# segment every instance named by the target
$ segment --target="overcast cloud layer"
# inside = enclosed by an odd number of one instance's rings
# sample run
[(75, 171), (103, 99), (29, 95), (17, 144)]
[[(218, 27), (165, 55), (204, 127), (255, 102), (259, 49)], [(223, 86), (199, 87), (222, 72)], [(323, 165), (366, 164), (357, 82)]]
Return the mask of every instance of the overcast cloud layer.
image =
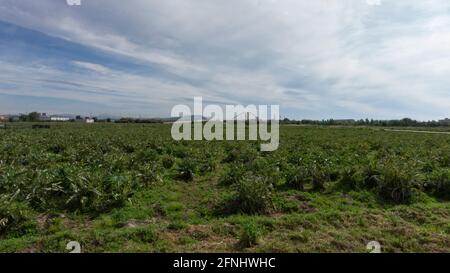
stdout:
[(38, 111), (61, 113), (105, 113), (136, 116), (168, 116), (174, 104), (192, 102), (193, 96), (202, 96), (209, 103), (280, 104), (282, 115), (294, 118), (395, 118), (410, 117), (422, 120), (440, 119), (450, 115), (450, 0), (313, 0), (92, 0), (82, 0), (82, 6), (68, 6), (65, 0), (0, 0), (0, 113)]

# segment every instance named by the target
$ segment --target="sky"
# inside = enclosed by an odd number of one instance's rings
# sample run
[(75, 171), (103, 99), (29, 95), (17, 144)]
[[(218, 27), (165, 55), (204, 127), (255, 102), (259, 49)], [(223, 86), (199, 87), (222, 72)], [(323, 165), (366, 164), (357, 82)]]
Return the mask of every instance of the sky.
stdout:
[(176, 104), (192, 104), (194, 96), (202, 96), (205, 104), (280, 105), (281, 116), (298, 119), (358, 118), (391, 119), (408, 117), (420, 120), (441, 119), (450, 115), (450, 0), (171, 0), (81, 0), (81, 6), (69, 6), (65, 0), (0, 0), (0, 113), (38, 112), (146, 117), (167, 117)]

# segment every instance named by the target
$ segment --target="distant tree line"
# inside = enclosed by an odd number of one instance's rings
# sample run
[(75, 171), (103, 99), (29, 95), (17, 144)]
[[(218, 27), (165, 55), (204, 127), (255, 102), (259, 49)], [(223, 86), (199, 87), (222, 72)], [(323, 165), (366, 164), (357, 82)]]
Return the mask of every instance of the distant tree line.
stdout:
[(404, 118), (399, 120), (383, 120), (365, 119), (355, 120), (351, 119), (341, 120), (332, 119), (320, 120), (310, 120), (306, 119), (302, 120), (291, 120), (287, 118), (281, 120), (281, 124), (293, 124), (316, 125), (330, 126), (334, 125), (343, 126), (347, 125), (360, 126), (369, 126), (392, 127), (433, 127), (450, 126), (450, 121), (449, 119), (438, 121), (433, 120), (431, 121), (419, 121), (408, 118)]
[[(285, 118), (280, 121), (281, 124), (292, 124), (332, 126), (368, 126), (391, 127), (437, 127), (450, 126), (450, 119), (447, 119), (438, 121), (434, 120), (428, 121), (419, 121), (409, 118), (405, 118), (397, 120), (385, 120), (363, 119), (358, 120), (350, 119), (334, 119), (314, 120), (310, 119), (296, 120)], [(177, 120), (177, 118), (169, 118), (165, 119), (159, 118), (129, 118), (126, 117), (113, 121), (117, 123), (157, 123), (172, 122)], [(9, 121), (34, 122), (42, 121), (42, 114), (37, 112), (32, 112), (28, 114), (20, 114), (16, 120), (11, 117)], [(102, 119), (92, 118), (97, 122), (114, 122), (110, 119)], [(84, 119), (80, 116), (76, 116), (76, 118), (69, 120), (73, 122)]]
[[(21, 114), (18, 119), (23, 122), (35, 122), (40, 121), (41, 115), (40, 113), (36, 112), (32, 112), (28, 114)], [(10, 121), (14, 121), (11, 117)]]

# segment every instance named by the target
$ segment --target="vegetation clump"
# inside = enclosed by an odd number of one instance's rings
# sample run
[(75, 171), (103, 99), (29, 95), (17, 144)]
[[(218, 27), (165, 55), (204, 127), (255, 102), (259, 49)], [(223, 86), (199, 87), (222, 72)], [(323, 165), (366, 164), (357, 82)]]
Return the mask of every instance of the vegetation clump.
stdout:
[(291, 167), (286, 171), (285, 176), (287, 186), (294, 189), (298, 190), (303, 191), (304, 189), (305, 184), (309, 182), (311, 180), (307, 169), (303, 167)]
[(179, 164), (177, 168), (178, 174), (178, 178), (185, 181), (191, 181), (193, 180), (198, 169), (198, 166), (196, 162), (195, 162), (191, 159), (183, 159)]
[(33, 220), (32, 221), (33, 214), (32, 210), (25, 204), (17, 202), (10, 202), (4, 198), (0, 198), (0, 240), (4, 235), (13, 236), (21, 236), (25, 234), (33, 232), (36, 226)]
[(431, 194), (439, 198), (445, 199), (446, 200), (450, 200), (450, 169), (439, 169), (435, 171), (430, 175), (430, 180), (428, 183)]
[(242, 248), (247, 248), (252, 247), (257, 245), (262, 235), (262, 231), (260, 227), (253, 222), (247, 222), (242, 225), (242, 230), (239, 237), (239, 243)]
[(243, 213), (250, 214), (262, 214), (267, 212), (271, 209), (272, 205), (272, 197), (273, 185), (268, 181), (266, 177), (255, 175), (247, 175), (243, 178), (233, 185), (236, 192), (235, 198), (237, 210)]
[(407, 204), (412, 202), (415, 194), (413, 177), (411, 174), (401, 170), (395, 167), (389, 166), (384, 169), (382, 173), (380, 178), (380, 182), (378, 186), (378, 190), (381, 197), (386, 200), (391, 202), (403, 204)]

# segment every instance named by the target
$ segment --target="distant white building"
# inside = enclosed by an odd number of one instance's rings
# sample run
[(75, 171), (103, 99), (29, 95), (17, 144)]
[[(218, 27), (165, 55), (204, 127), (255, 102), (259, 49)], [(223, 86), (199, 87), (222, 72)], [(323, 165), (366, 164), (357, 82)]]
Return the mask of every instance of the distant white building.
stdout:
[(69, 119), (71, 118), (59, 116), (52, 116), (51, 118), (50, 116), (50, 121), (66, 122), (71, 120)]
[(89, 124), (95, 123), (95, 120), (92, 118), (87, 118), (86, 117), (85, 122)]

